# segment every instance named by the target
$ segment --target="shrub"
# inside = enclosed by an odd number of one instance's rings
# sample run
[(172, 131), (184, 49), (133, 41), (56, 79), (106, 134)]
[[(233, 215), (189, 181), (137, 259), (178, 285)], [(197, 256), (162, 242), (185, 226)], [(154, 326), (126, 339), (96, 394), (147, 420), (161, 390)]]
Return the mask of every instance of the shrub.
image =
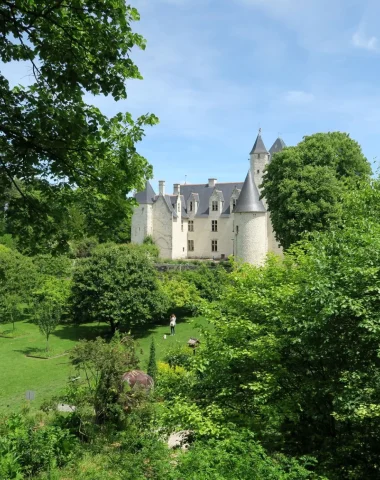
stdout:
[(25, 478), (33, 478), (34, 475), (43, 470), (48, 470), (55, 466), (61, 466), (67, 463), (74, 455), (77, 444), (76, 439), (66, 430), (54, 425), (46, 425), (41, 422), (37, 423), (34, 419), (30, 419), (20, 414), (15, 414), (0, 422), (0, 479), (8, 479), (21, 480)]

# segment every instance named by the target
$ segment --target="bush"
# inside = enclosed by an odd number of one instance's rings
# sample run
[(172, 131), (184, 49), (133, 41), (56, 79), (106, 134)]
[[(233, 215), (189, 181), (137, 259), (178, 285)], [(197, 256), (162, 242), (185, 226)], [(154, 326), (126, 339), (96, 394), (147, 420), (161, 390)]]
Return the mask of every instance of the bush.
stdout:
[(40, 274), (63, 278), (67, 278), (71, 276), (72, 272), (73, 265), (73, 261), (66, 256), (62, 255), (57, 256), (53, 256), (49, 254), (40, 254), (32, 257), (33, 262), (37, 269)]
[(86, 258), (90, 256), (92, 252), (99, 244), (98, 240), (94, 237), (87, 237), (80, 240), (70, 242), (70, 258)]
[(312, 465), (312, 461), (306, 459), (301, 463), (281, 455), (270, 457), (258, 442), (254, 439), (252, 434), (246, 433), (235, 433), (231, 432), (228, 438), (221, 440), (197, 441), (186, 454), (181, 456), (176, 473), (178, 478), (197, 480), (271, 480), (308, 480), (321, 478), (310, 471), (307, 467)]
[(15, 414), (10, 417), (0, 421), (0, 479), (10, 479), (21, 480), (25, 478), (33, 478), (34, 475), (43, 470), (49, 470), (55, 466), (62, 466), (72, 459), (77, 445), (76, 439), (66, 430), (54, 425), (46, 425), (42, 422), (38, 422), (20, 414)]
[(200, 297), (210, 301), (217, 300), (222, 295), (228, 280), (228, 275), (225, 267), (220, 264), (213, 268), (203, 264), (198, 269), (185, 271), (181, 273), (183, 279), (194, 285), (197, 290)]
[(171, 275), (165, 274), (162, 278), (162, 290), (168, 300), (168, 304), (170, 311), (175, 310), (182, 309), (194, 315), (197, 311), (200, 303), (200, 296), (197, 289), (194, 284), (181, 277), (180, 275)]
[(162, 396), (167, 400), (172, 400), (179, 395), (187, 393), (191, 389), (194, 378), (192, 374), (183, 367), (179, 366), (172, 368), (168, 363), (158, 362), (157, 383), (157, 387), (156, 392), (158, 396)]

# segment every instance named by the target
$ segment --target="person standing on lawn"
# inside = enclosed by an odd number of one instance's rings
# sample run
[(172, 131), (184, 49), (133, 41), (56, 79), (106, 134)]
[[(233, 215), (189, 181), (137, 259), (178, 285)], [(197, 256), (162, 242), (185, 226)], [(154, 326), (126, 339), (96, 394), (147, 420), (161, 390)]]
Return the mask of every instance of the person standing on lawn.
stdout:
[(170, 322), (171, 336), (174, 335), (175, 335), (176, 317), (173, 313), (170, 317)]

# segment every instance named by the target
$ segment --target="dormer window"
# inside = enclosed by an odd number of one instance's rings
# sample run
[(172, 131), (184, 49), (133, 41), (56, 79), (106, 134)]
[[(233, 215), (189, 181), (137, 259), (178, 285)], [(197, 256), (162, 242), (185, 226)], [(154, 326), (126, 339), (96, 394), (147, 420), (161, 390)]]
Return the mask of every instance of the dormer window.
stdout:
[(180, 211), (180, 204), (178, 201), (178, 204), (177, 209), (179, 213)]
[(189, 209), (191, 213), (193, 210), (193, 203), (194, 202), (190, 201), (190, 206)]
[(234, 197), (234, 199), (232, 199), (232, 208), (234, 209), (236, 206), (237, 201)]
[(212, 201), (212, 211), (218, 211), (218, 203), (220, 202), (216, 201)]

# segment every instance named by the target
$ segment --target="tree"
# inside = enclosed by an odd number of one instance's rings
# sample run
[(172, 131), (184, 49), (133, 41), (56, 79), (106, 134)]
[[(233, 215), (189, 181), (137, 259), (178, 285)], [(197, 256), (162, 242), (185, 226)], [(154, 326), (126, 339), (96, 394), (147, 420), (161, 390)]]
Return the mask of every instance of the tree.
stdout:
[(154, 338), (152, 337), (150, 349), (150, 352), (148, 365), (147, 374), (152, 377), (154, 381), (156, 381), (157, 373), (157, 369), (156, 354), (155, 347)]
[(338, 132), (320, 133), (305, 137), (296, 147), (285, 148), (282, 152), (275, 154), (263, 177), (262, 194), (266, 199), (271, 216), (273, 226), (277, 239), (285, 249), (300, 239), (305, 232), (325, 229), (333, 222), (339, 220), (341, 213), (340, 205), (342, 197), (349, 189), (357, 189), (363, 180), (368, 180), (371, 170), (369, 163), (365, 158), (358, 143), (353, 140), (346, 134)]
[(4, 304), (4, 309), (5, 319), (12, 323), (13, 331), (15, 330), (15, 321), (20, 315), (22, 311), (21, 305), (21, 300), (18, 294), (9, 294), (4, 296), (3, 302)]
[(128, 330), (159, 319), (166, 311), (167, 300), (160, 288), (156, 271), (150, 258), (144, 247), (138, 247), (134, 245), (105, 245), (95, 250), (90, 257), (79, 260), (73, 276), (72, 298), (74, 319), (78, 322), (95, 321), (109, 322), (113, 333), (119, 327)]
[[(51, 270), (58, 276), (48, 275), (44, 275), (40, 286), (33, 291), (35, 314), (35, 318), (41, 332), (45, 336), (47, 343), (46, 351), (49, 345), (49, 338), (59, 324), (63, 316), (68, 310), (68, 304), (71, 286), (71, 279), (66, 277), (61, 278), (58, 274), (62, 274), (67, 267), (64, 262), (54, 259), (51, 266)], [(40, 267), (44, 267), (41, 257), (37, 263)]]
[(50, 350), (49, 349), (49, 341), (50, 335), (54, 332), (60, 321), (61, 317), (61, 307), (57, 304), (51, 301), (46, 301), (37, 306), (37, 323), (39, 327), (41, 333), (45, 336), (46, 340), (46, 351)]
[(32, 303), (32, 298), (33, 290), (41, 284), (42, 277), (33, 263), (32, 259), (24, 256), (19, 253), (0, 244), (0, 313), (3, 318), (7, 310), (6, 299), (13, 299), (18, 298), (17, 302), (27, 304)]
[[(110, 95), (114, 100), (125, 99), (127, 95), (125, 80), (142, 78), (129, 53), (135, 47), (145, 49), (145, 41), (142, 36), (132, 31), (131, 23), (140, 19), (137, 10), (120, 0), (92, 1), (88, 0), (69, 2), (42, 0), (38, 2), (7, 0), (0, 5), (2, 32), (0, 43), (0, 60), (6, 64), (12, 61), (29, 61), (31, 85), (12, 87), (4, 74), (0, 74), (0, 95), (2, 108), (0, 114), (0, 192), (13, 188), (18, 192), (27, 212), (26, 219), (36, 227), (38, 217), (52, 227), (51, 218), (44, 213), (43, 198), (64, 187), (90, 189), (98, 199), (107, 198), (111, 204), (134, 202), (126, 199), (126, 194), (135, 188), (140, 190), (152, 172), (151, 165), (136, 151), (136, 145), (144, 136), (144, 126), (157, 124), (157, 117), (147, 114), (134, 121), (129, 113), (119, 113), (112, 118), (107, 118), (95, 107), (84, 102), (85, 95)], [(28, 188), (39, 178), (39, 197)], [(64, 212), (63, 199), (59, 202)]]
[(352, 191), (343, 207), (344, 219), (324, 232), (314, 232), (310, 237), (289, 249), (283, 261), (271, 257), (264, 268), (255, 268), (248, 265), (240, 267), (230, 275), (231, 284), (217, 303), (209, 305), (206, 313), (215, 320), (215, 330), (210, 332), (206, 347), (195, 360), (197, 364), (198, 382), (191, 394), (203, 405), (215, 404), (222, 409), (227, 420), (239, 426), (249, 426), (269, 448), (295, 456), (312, 455), (318, 459), (318, 471), (330, 478), (348, 479), (375, 478), (379, 475), (377, 438), (380, 434), (380, 381), (378, 352), (380, 325), (379, 313), (380, 259), (379, 188), (368, 186), (362, 191)]

